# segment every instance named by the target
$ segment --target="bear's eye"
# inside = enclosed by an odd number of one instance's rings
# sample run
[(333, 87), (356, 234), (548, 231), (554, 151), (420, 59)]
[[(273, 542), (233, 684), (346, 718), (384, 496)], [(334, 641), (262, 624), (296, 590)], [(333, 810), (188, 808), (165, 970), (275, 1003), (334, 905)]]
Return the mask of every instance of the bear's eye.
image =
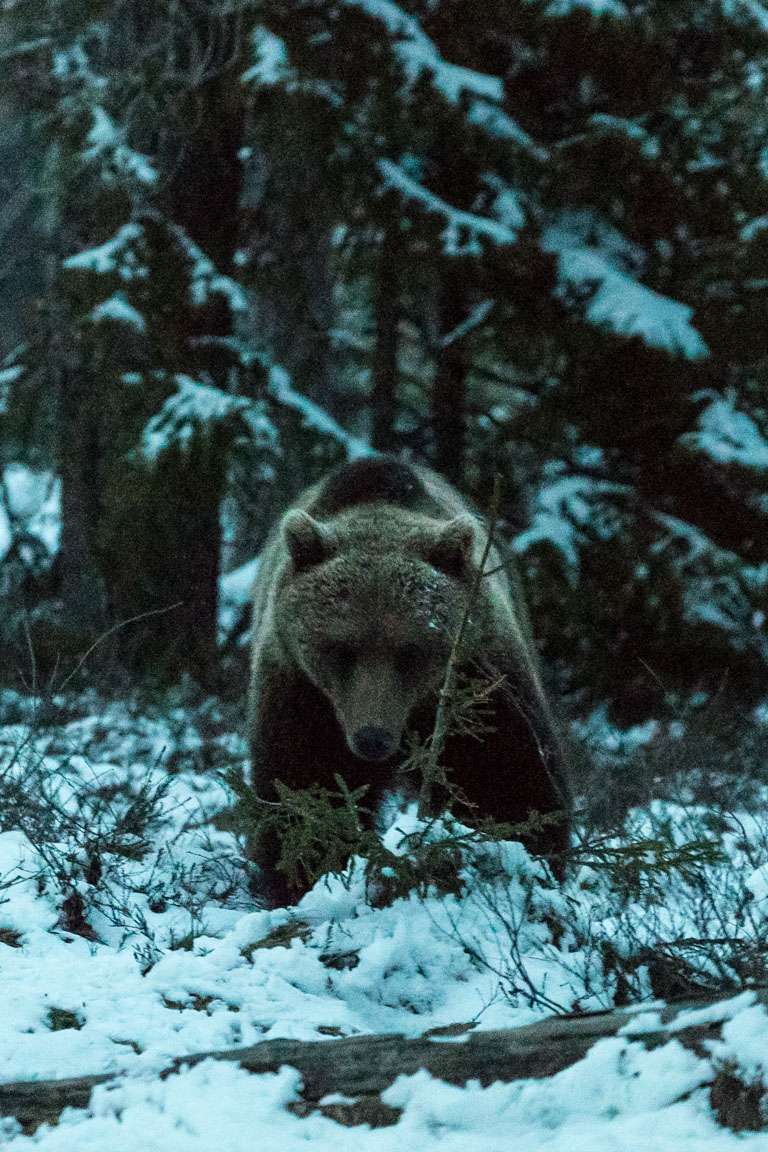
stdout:
[(355, 649), (352, 645), (343, 643), (334, 643), (326, 646), (323, 653), (324, 658), (327, 664), (337, 673), (342, 673), (350, 671), (355, 665), (357, 658), (357, 653)]
[(404, 672), (410, 672), (422, 666), (427, 661), (427, 656), (423, 649), (418, 645), (414, 644), (409, 644), (398, 648), (395, 653), (395, 660), (398, 667)]

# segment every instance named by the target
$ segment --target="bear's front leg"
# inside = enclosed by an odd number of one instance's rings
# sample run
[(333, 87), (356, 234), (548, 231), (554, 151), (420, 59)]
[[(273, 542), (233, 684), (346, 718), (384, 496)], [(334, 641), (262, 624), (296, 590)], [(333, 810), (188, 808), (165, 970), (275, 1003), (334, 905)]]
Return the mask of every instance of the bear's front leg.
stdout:
[(557, 737), (536, 714), (536, 706), (518, 689), (505, 682), (492, 695), (486, 720), (489, 728), (480, 741), (468, 736), (451, 736), (447, 742), (445, 760), (449, 783), (461, 798), (452, 804), (455, 816), (472, 824), (488, 816), (498, 823), (525, 824), (533, 810), (542, 815), (559, 813), (557, 820), (538, 831), (520, 837), (532, 854), (545, 856), (558, 880), (563, 878), (565, 860), (570, 843), (570, 797)]
[[(278, 780), (292, 790), (307, 789), (314, 785), (325, 788), (332, 793), (338, 791), (337, 774), (353, 790), (366, 783), (372, 786), (362, 803), (365, 808), (377, 806), (382, 787), (370, 765), (354, 756), (349, 749), (330, 702), (306, 677), (273, 667), (264, 670), (260, 679), (258, 697), (252, 703), (250, 719), (251, 785), (257, 798), (269, 804), (280, 802), (274, 781)], [(292, 886), (278, 866), (282, 849), (279, 832), (267, 828), (248, 837), (247, 855), (259, 868), (253, 891), (270, 908), (296, 902), (312, 886), (309, 877)], [(361, 826), (370, 826), (372, 816), (361, 811)]]
[[(267, 824), (268, 810), (267, 805), (279, 802), (269, 761), (265, 759), (265, 750), (262, 741), (252, 741), (250, 754), (251, 768), (251, 783), (255, 796), (264, 803), (264, 823), (248, 828), (246, 836), (246, 858), (257, 866), (257, 873), (250, 883), (251, 893), (268, 909), (288, 906), (301, 897), (301, 892), (295, 893), (289, 884), (286, 874), (277, 868), (281, 854), (281, 844), (279, 832)], [(261, 804), (256, 811), (261, 815)]]

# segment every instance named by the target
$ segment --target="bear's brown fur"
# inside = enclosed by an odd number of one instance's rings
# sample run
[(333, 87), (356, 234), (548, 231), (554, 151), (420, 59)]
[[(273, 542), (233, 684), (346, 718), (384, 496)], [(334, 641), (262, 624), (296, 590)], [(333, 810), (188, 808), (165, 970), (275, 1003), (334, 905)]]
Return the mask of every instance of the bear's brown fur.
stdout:
[[(337, 772), (352, 790), (367, 783), (366, 807), (374, 811), (385, 793), (398, 787), (397, 771), (404, 757), (402, 739), (407, 727), (423, 738), (431, 732), (450, 649), (463, 616), (475, 565), (480, 561), (488, 532), (457, 491), (433, 472), (386, 457), (370, 457), (342, 466), (301, 496), (273, 532), (263, 553), (254, 591), (253, 657), (248, 716), (253, 788), (261, 799), (275, 800), (275, 777), (296, 790), (317, 783), (333, 788)], [(467, 803), (454, 811), (469, 822), (486, 815), (502, 822), (523, 822), (531, 810), (547, 813), (568, 809), (568, 797), (560, 740), (542, 685), (522, 595), (506, 564), (482, 580), (465, 635), (460, 665), (503, 681), (492, 697), (491, 731), (481, 738), (449, 736), (442, 761)], [(275, 868), (280, 845), (265, 838), (256, 852), (262, 896), (272, 907), (298, 897)], [(570, 839), (566, 820), (533, 839), (530, 847), (543, 853), (562, 854)], [(496, 569), (502, 560), (494, 547), (486, 568)]]

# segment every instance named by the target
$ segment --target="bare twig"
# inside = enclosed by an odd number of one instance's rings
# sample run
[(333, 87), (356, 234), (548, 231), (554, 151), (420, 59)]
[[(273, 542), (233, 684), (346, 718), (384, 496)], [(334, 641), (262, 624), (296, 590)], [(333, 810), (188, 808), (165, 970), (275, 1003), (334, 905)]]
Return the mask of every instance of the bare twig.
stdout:
[(440, 764), (448, 733), (451, 699), (454, 687), (459, 657), (465, 633), (478, 596), (481, 582), (485, 575), (485, 567), (492, 545), (499, 514), (501, 491), (501, 475), (496, 473), (488, 519), (487, 537), (481, 560), (474, 572), (461, 622), (454, 638), (439, 696), (435, 722), (429, 746), (429, 754), (424, 763), (419, 802), (419, 815), (423, 818), (427, 817), (431, 809), (434, 783), (446, 783)]
[(147, 618), (167, 613), (181, 606), (184, 601), (179, 601), (171, 605), (160, 609), (148, 611), (119, 622), (114, 625), (96, 639), (86, 651), (72, 671), (58, 688), (61, 693), (82, 667), (92, 652), (114, 633), (131, 624)]

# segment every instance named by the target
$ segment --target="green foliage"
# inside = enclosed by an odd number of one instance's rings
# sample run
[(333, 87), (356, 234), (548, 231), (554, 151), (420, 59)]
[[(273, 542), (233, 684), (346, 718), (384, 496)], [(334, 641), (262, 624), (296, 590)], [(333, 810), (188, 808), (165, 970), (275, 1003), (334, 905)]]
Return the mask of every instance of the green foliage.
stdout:
[(661, 827), (658, 836), (633, 839), (628, 842), (603, 844), (599, 842), (581, 846), (573, 852), (573, 862), (585, 865), (597, 871), (605, 872), (613, 889), (626, 900), (637, 899), (642, 895), (661, 898), (673, 873), (682, 877), (689, 883), (693, 882), (697, 873), (704, 868), (726, 863), (727, 857), (721, 846), (705, 835), (678, 844), (670, 829)]
[(354, 857), (362, 857), (369, 897), (378, 905), (415, 893), (423, 897), (430, 892), (459, 894), (465, 890), (465, 868), (476, 852), (477, 846), (496, 840), (515, 838), (537, 831), (555, 816), (542, 819), (535, 812), (526, 824), (508, 825), (485, 820), (479, 829), (466, 828), (449, 816), (425, 821), (415, 831), (403, 836), (394, 852), (385, 846), (377, 833), (366, 826), (368, 813), (362, 804), (366, 787), (350, 791), (341, 777), (336, 775), (337, 790), (316, 786), (295, 791), (276, 781), (279, 798), (275, 803), (260, 800), (237, 772), (228, 775), (228, 783), (237, 797), (237, 826), (253, 844), (264, 835), (277, 835), (282, 849), (277, 866), (292, 885), (312, 885), (325, 874), (343, 875)]
[(351, 856), (370, 852), (375, 842), (375, 835), (363, 830), (358, 812), (358, 804), (364, 795), (366, 787), (350, 791), (341, 777), (336, 775), (337, 791), (314, 785), (307, 789), (292, 790), (277, 780), (278, 802), (269, 802), (259, 799), (238, 772), (228, 774), (228, 783), (238, 799), (238, 825), (255, 844), (261, 837), (274, 834), (279, 838), (281, 852), (277, 867), (293, 885), (312, 884), (327, 872), (339, 874), (346, 868)]
[(420, 783), (427, 780), (451, 795), (456, 794), (441, 762), (446, 735), (469, 736), (478, 740), (494, 729), (489, 719), (493, 710), (491, 695), (500, 685), (501, 681), (492, 681), (485, 675), (461, 672), (447, 678), (443, 689), (445, 713), (448, 718), (445, 733), (437, 734), (435, 729), (422, 741), (415, 732), (406, 732), (407, 754), (401, 769), (402, 774), (411, 776)]
[(464, 867), (475, 836), (448, 819), (444, 825), (431, 822), (402, 838), (395, 852), (387, 851), (380, 842), (368, 860), (366, 874), (367, 890), (373, 902), (382, 905), (399, 898), (406, 898), (413, 893), (423, 898), (429, 895), (461, 895), (465, 889)]
[[(441, 808), (445, 814), (424, 819), (416, 830), (403, 836), (395, 850), (386, 847), (371, 825), (376, 814), (364, 807), (366, 785), (351, 792), (340, 775), (336, 775), (336, 791), (316, 785), (303, 789), (292, 789), (276, 779), (277, 801), (263, 801), (236, 771), (229, 774), (228, 783), (237, 798), (237, 824), (253, 846), (263, 837), (276, 837), (281, 849), (277, 869), (285, 874), (289, 884), (301, 887), (314, 884), (323, 874), (343, 874), (353, 857), (363, 857), (367, 889), (373, 902), (381, 905), (414, 892), (423, 897), (429, 892), (461, 894), (465, 888), (467, 867), (485, 844), (534, 835), (566, 818), (566, 813), (531, 813), (527, 821), (512, 825), (484, 819), (476, 829), (463, 826), (447, 811), (454, 800), (462, 801), (440, 761), (445, 739), (436, 744), (435, 729), (423, 742), (409, 732), (409, 754), (402, 768), (403, 777), (435, 786), (438, 802), (431, 803), (430, 809)], [(489, 717), (491, 694), (499, 685), (481, 674), (461, 674), (453, 678), (446, 699), (446, 735), (468, 735), (479, 740), (493, 729)]]

